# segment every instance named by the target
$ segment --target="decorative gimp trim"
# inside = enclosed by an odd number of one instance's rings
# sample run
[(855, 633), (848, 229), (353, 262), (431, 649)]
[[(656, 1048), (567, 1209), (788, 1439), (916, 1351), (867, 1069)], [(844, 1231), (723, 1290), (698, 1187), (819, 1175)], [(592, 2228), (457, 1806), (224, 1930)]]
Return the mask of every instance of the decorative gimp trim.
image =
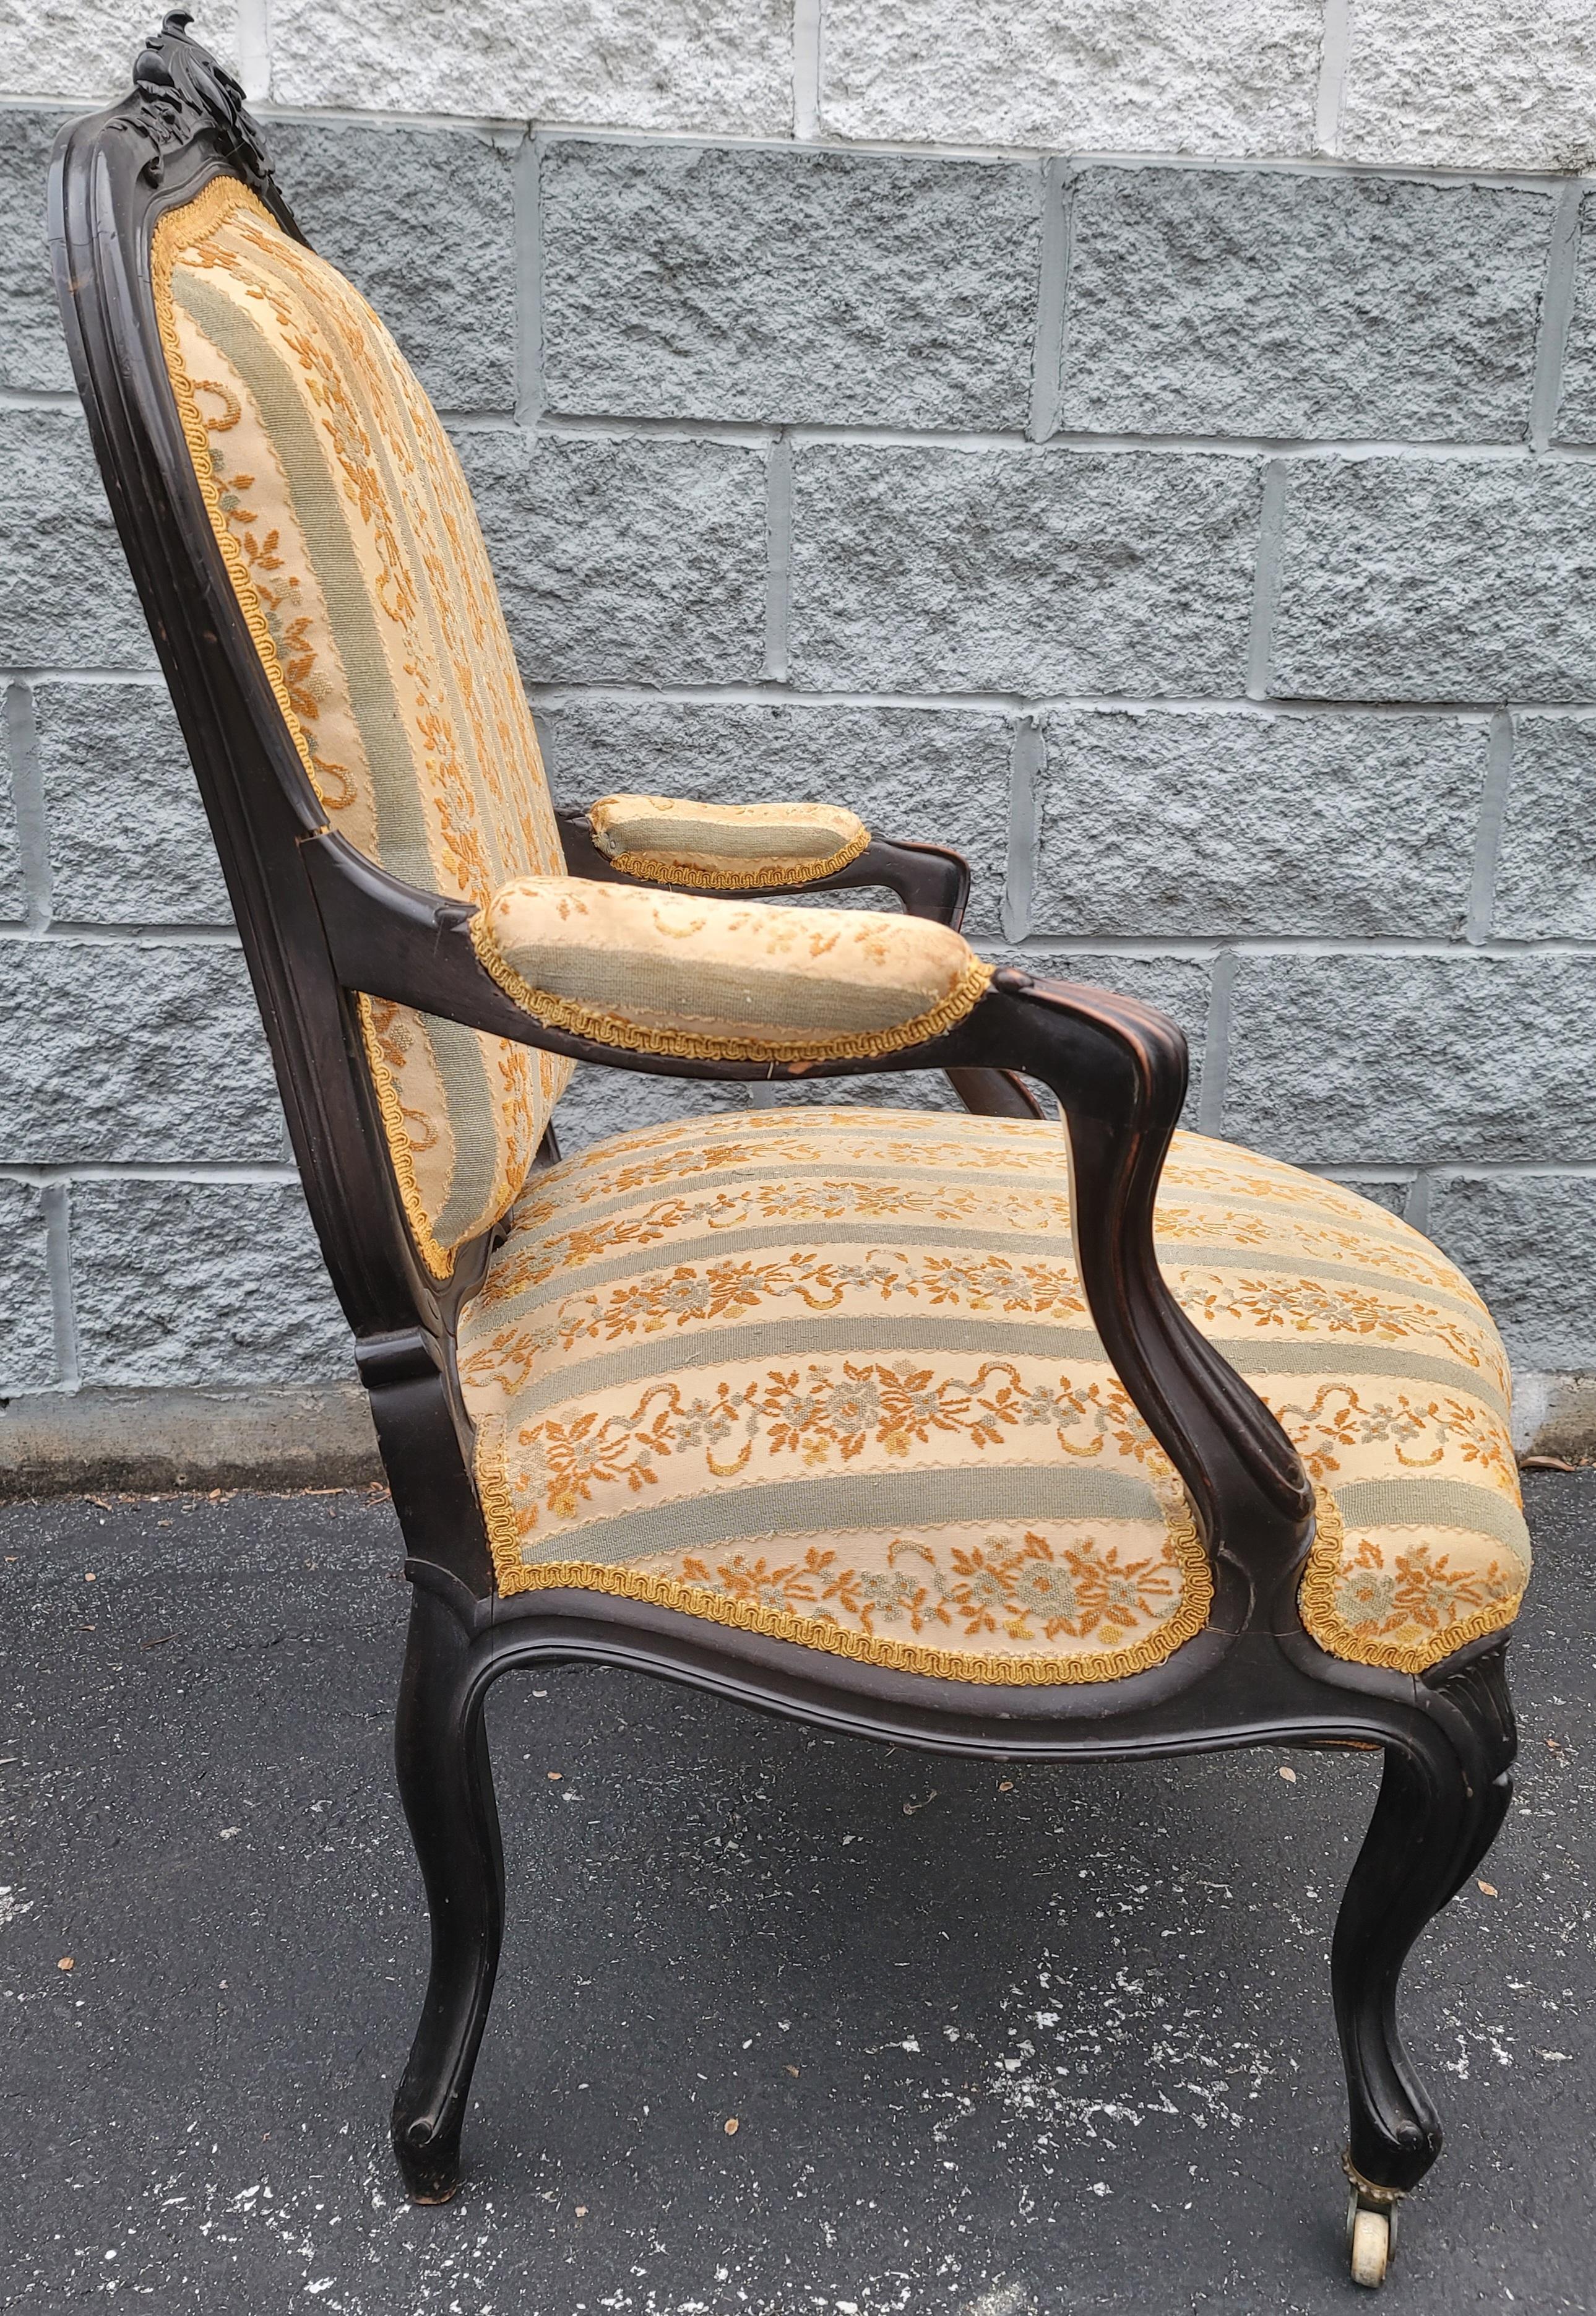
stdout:
[(1206, 1628), (1213, 1599), (1212, 1572), (1187, 1499), (1164, 1510), (1168, 1542), (1182, 1577), (1181, 1601), (1167, 1621), (1128, 1649), (1066, 1657), (970, 1652), (923, 1646), (844, 1628), (826, 1618), (802, 1617), (680, 1580), (623, 1566), (566, 1560), (525, 1564), (504, 1459), (503, 1424), (495, 1421), (478, 1428), (475, 1473), (501, 1596), (552, 1589), (585, 1590), (636, 1599), (835, 1656), (943, 1680), (1005, 1687), (1079, 1686), (1123, 1679), (1156, 1667)]
[(1473, 1641), (1512, 1626), (1528, 1584), (1507, 1599), (1490, 1602), (1459, 1623), (1443, 1628), (1423, 1642), (1398, 1643), (1369, 1637), (1342, 1617), (1338, 1597), (1347, 1572), (1343, 1566), (1345, 1531), (1341, 1510), (1329, 1489), (1315, 1488), (1315, 1534), (1299, 1590), (1299, 1608), (1305, 1629), (1322, 1649), (1338, 1659), (1417, 1676)]
[(817, 860), (771, 863), (744, 871), (709, 867), (703, 860), (634, 851), (606, 854), (611, 867), (626, 875), (644, 880), (707, 891), (749, 891), (777, 890), (807, 885), (832, 876), (851, 864), (867, 850), (871, 838), (866, 829), (827, 857)]

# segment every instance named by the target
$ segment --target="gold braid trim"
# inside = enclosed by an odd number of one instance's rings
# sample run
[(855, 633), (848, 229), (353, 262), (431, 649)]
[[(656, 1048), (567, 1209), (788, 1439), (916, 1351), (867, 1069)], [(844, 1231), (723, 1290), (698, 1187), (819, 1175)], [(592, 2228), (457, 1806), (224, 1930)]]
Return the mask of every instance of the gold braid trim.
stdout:
[[(276, 222), (260, 201), (235, 178), (218, 174), (192, 201), (165, 214), (156, 224), (152, 245), (151, 288), (158, 330), (181, 425), (216, 541), (240, 610), (293, 744), (320, 802), (314, 761), (291, 699), (275, 644), (240, 547), (227, 522), (207, 432), (192, 382), (184, 368), (177, 332), (172, 280), (178, 251), (205, 239), (234, 211), (246, 209), (276, 231)], [(416, 1247), (428, 1271), (438, 1279), (450, 1276), (455, 1258), (437, 1242), (419, 1190), (397, 1090), (378, 1047), (365, 995), (358, 999), (362, 1046), (374, 1084), (400, 1198)]]
[(804, 1061), (878, 1057), (940, 1036), (963, 1020), (987, 989), (994, 967), (973, 955), (952, 991), (931, 1009), (904, 1023), (882, 1030), (841, 1034), (831, 1038), (711, 1036), (636, 1023), (620, 1015), (539, 990), (523, 977), (500, 949), (483, 909), (470, 920), (470, 938), (480, 963), (517, 1005), (544, 1023), (603, 1045), (634, 1052), (704, 1060)]
[(1490, 1603), (1460, 1623), (1446, 1627), (1429, 1641), (1402, 1644), (1366, 1637), (1342, 1617), (1337, 1603), (1345, 1540), (1342, 1516), (1331, 1491), (1315, 1487), (1315, 1535), (1299, 1590), (1299, 1608), (1305, 1628), (1323, 1650), (1341, 1660), (1419, 1675), (1474, 1640), (1511, 1626), (1524, 1596), (1525, 1586), (1507, 1602)]
[(845, 1629), (831, 1622), (742, 1600), (673, 1577), (652, 1575), (632, 1568), (569, 1560), (525, 1564), (505, 1465), (503, 1419), (483, 1421), (478, 1430), (475, 1473), (501, 1597), (547, 1588), (588, 1590), (645, 1601), (712, 1622), (853, 1660), (939, 1679), (1010, 1687), (1081, 1685), (1126, 1679), (1160, 1664), (1206, 1628), (1214, 1592), (1209, 1564), (1188, 1501), (1165, 1512), (1168, 1540), (1183, 1578), (1180, 1605), (1168, 1621), (1128, 1649), (1065, 1658), (1015, 1655), (934, 1648)]
[(441, 1281), (452, 1276), (455, 1252), (443, 1247), (435, 1236), (421, 1194), (403, 1110), (391, 1073), (382, 1056), (372, 1015), (372, 1001), (363, 993), (355, 993), (363, 1049), (376, 1093), (392, 1167), (413, 1240), (429, 1274)]
[(705, 890), (753, 891), (800, 886), (837, 873), (861, 855), (871, 842), (868, 830), (863, 830), (826, 858), (807, 862), (775, 863), (743, 871), (708, 867), (700, 860), (643, 852), (605, 854), (611, 866), (624, 874), (645, 880)]

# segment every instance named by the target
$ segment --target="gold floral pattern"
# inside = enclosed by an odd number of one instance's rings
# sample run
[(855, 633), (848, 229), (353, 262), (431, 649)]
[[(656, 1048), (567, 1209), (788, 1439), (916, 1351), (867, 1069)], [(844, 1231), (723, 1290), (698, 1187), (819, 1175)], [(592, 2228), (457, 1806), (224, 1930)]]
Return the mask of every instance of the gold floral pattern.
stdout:
[[(462, 1317), (459, 1354), (502, 1587), (511, 1590), (603, 1563), (607, 1588), (669, 1584), (678, 1603), (716, 1599), (715, 1616), (807, 1636), (829, 1619), (859, 1647), (1013, 1650), (1044, 1669), (1089, 1638), (1037, 1613), (1037, 1584), (1085, 1600), (1059, 1514), (1069, 1490), (1123, 1491), (1130, 1528), (1092, 1528), (1118, 1545), (1117, 1574), (1161, 1570), (1175, 1477), (1107, 1360), (1090, 1322), (1070, 1243), (1065, 1140), (1059, 1127), (995, 1120), (821, 1110), (705, 1120), (622, 1136), (533, 1180), (482, 1291)], [(1304, 1604), (1311, 1630), (1336, 1652), (1381, 1663), (1446, 1655), (1468, 1620), (1510, 1616), (1528, 1567), (1499, 1341), (1472, 1289), (1416, 1232), (1339, 1188), (1223, 1145), (1180, 1135), (1164, 1172), (1160, 1246), (1172, 1289), (1271, 1405), (1300, 1448), (1326, 1508)], [(1405, 1566), (1388, 1626), (1315, 1608), (1342, 1501), (1357, 1525), (1347, 1565), (1372, 1581)], [(1132, 1623), (1095, 1627), (1089, 1646), (1101, 1659), (1164, 1629), (1146, 1592)], [(972, 1634), (958, 1617), (1000, 1567), (980, 1557), (990, 1537), (1007, 1538), (990, 1630)], [(1414, 1639), (1410, 1602), (1432, 1575), (1432, 1625)], [(977, 1522), (950, 1556), (946, 1523), (966, 1505)], [(1228, 1259), (1216, 1216), (1253, 1223)], [(862, 1512), (871, 1520), (869, 1552), (854, 1543)]]
[(718, 1560), (686, 1554), (680, 1564), (683, 1581), (784, 1612), (824, 1616), (839, 1609), (869, 1635), (902, 1625), (914, 1633), (957, 1630), (965, 1639), (1096, 1643), (1110, 1652), (1146, 1625), (1166, 1623), (1181, 1595), (1180, 1573), (1164, 1553), (1121, 1560), (1120, 1547), (1091, 1535), (1057, 1548), (1044, 1536), (1027, 1528), (1019, 1537), (994, 1531), (966, 1545), (953, 1545), (944, 1564), (924, 1538), (892, 1538), (878, 1566), (866, 1565), (834, 1548), (809, 1547), (800, 1561), (751, 1560), (743, 1551)]
[(1511, 1625), (1523, 1598), (1529, 1572), (1528, 1559), (1470, 1530), (1419, 1531), (1395, 1526), (1378, 1531), (1347, 1530), (1333, 1496), (1320, 1491), (1317, 1536), (1300, 1592), (1306, 1627), (1328, 1652), (1350, 1660), (1417, 1674), (1468, 1643)]

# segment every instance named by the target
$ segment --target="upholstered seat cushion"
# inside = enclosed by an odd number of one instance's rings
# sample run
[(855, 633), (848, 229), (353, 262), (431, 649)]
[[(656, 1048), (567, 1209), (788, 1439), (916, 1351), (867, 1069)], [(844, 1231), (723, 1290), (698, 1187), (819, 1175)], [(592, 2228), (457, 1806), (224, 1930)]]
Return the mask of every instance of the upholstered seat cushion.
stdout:
[[(858, 1658), (970, 1681), (1036, 1683), (1112, 1679), (1158, 1662), (1201, 1629), (1211, 1604), (1208, 1572), (1179, 1483), (1114, 1376), (1092, 1327), (1071, 1252), (1065, 1142), (1058, 1126), (902, 1111), (775, 1109), (626, 1134), (533, 1178), (459, 1334), (460, 1369), (501, 1590), (573, 1584), (653, 1599)], [(1227, 1145), (1181, 1135), (1164, 1176), (1158, 1218), (1162, 1256), (1172, 1291), (1281, 1418), (1321, 1493), (1319, 1534), (1302, 1591), (1306, 1619), (1321, 1645), (1342, 1657), (1415, 1671), (1512, 1618), (1529, 1572), (1501, 1342), (1477, 1296), (1416, 1231), (1339, 1187)]]

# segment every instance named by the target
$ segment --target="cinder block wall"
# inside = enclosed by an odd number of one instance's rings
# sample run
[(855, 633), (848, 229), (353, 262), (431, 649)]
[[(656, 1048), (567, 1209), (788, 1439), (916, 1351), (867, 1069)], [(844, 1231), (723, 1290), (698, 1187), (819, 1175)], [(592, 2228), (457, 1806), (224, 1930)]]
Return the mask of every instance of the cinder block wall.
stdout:
[[(1473, 1271), (1511, 1338), (1526, 1439), (1596, 1446), (1596, 16), (1574, 0), (1200, 0), (1177, 12), (1111, 0), (489, 0), (452, 22), (404, 0), (236, 0), (197, 27), (243, 70), (308, 231), (381, 307), (450, 422), (474, 482), (557, 791), (575, 801), (623, 784), (720, 797), (816, 795), (857, 801), (878, 827), (957, 843), (978, 871), (972, 929), (992, 949), (1147, 995), (1180, 1018), (1194, 1049), (1193, 1123), (1333, 1174), (1408, 1215)], [(75, 408), (40, 246), (45, 157), (64, 111), (120, 90), (144, 8), (68, 0), (0, 26), (0, 670), (7, 709), (0, 835), (0, 1269), (11, 1456), (39, 1476), (107, 1429), (213, 1470), (219, 1409), (244, 1466), (291, 1432), (325, 1470), (361, 1454), (341, 1325), (317, 1263), (219, 878)], [(561, 1109), (566, 1144), (717, 1096), (588, 1073)]]

